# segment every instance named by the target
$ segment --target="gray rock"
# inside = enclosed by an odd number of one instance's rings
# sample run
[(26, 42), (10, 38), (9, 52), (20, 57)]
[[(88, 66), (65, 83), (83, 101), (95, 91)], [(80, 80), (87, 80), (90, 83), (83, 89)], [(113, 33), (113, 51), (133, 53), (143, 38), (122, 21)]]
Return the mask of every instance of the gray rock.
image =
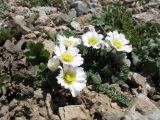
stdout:
[(115, 116), (116, 115), (110, 115), (108, 116), (107, 116), (106, 120), (120, 120), (120, 118)]
[(14, 22), (14, 24), (17, 28), (17, 30), (22, 32), (27, 33), (31, 32), (31, 29), (26, 26), (26, 23), (24, 19), (24, 16), (20, 15), (12, 16), (14, 15), (11, 16)]
[(76, 12), (73, 8), (71, 11), (70, 10), (68, 14), (61, 13), (58, 18), (57, 20), (58, 24), (59, 22), (63, 22), (70, 23), (75, 17), (76, 19)]
[(137, 96), (138, 97), (134, 99), (132, 103), (126, 111), (124, 118), (124, 120), (160, 120), (160, 110), (151, 102), (149, 98), (142, 94), (140, 94)]
[(45, 105), (45, 102), (42, 100), (39, 101), (39, 106), (42, 107)]
[(39, 90), (34, 91), (34, 98), (38, 100), (43, 98), (43, 93), (42, 89), (37, 89)]
[(154, 101), (159, 101), (160, 99), (160, 95), (153, 95), (152, 98)]
[(100, 5), (105, 5), (115, 2), (113, 1), (118, 1), (116, 0), (100, 0), (98, 1), (102, 4)]
[(48, 116), (47, 115), (47, 111), (46, 107), (41, 107), (43, 108), (39, 108), (39, 114), (44, 117)]
[(32, 96), (34, 92), (34, 89), (30, 87), (27, 87), (20, 83), (19, 86), (17, 86), (20, 91), (21, 91), (21, 95), (24, 96)]
[(128, 81), (131, 85), (131, 87), (137, 87), (142, 86), (140, 87), (145, 87), (146, 83), (146, 78), (141, 75), (137, 73), (131, 72), (129, 72), (128, 77)]
[(128, 91), (129, 89), (129, 88), (128, 84), (123, 84), (121, 85), (120, 86), (122, 91)]
[(69, 105), (71, 106), (60, 107), (59, 109), (59, 113), (61, 120), (91, 120), (91, 118), (89, 114), (89, 111), (85, 109), (83, 105)]
[(89, 31), (95, 31), (95, 27), (91, 25), (87, 25), (89, 26), (85, 26), (83, 32), (85, 32), (85, 33)]
[(8, 112), (8, 106), (2, 106), (0, 110), (0, 117), (1, 117), (5, 116)]
[(52, 98), (50, 94), (48, 93), (47, 93), (45, 102), (48, 114), (48, 115), (50, 119), (51, 120), (60, 120), (59, 116), (54, 114), (53, 113), (54, 107), (52, 102)]
[(123, 115), (123, 113), (124, 109), (119, 107), (116, 103), (112, 103), (112, 100), (107, 96), (106, 95), (97, 93), (98, 92), (90, 91), (89, 89), (85, 88), (85, 90), (84, 88), (80, 96), (79, 97), (83, 100), (87, 101), (86, 105), (89, 105), (90, 110), (90, 114), (93, 116), (96, 116), (97, 114), (97, 112), (100, 117), (99, 119), (102, 120), (106, 120), (107, 116), (114, 116), (118, 118), (122, 117)]
[(15, 120), (26, 120), (26, 118), (24, 117), (16, 117)]
[(81, 27), (79, 23), (75, 21), (72, 21), (71, 23), (71, 27), (76, 30), (79, 31), (81, 30)]
[(155, 22), (160, 24), (160, 11), (152, 9), (151, 11), (141, 13), (133, 15), (133, 17), (134, 17), (140, 20), (148, 21)]
[(43, 26), (48, 25), (48, 24), (50, 20), (49, 18), (44, 11), (40, 11), (42, 12), (39, 12), (39, 17), (35, 22), (36, 26), (38, 23), (38, 25), (42, 25)]
[(9, 113), (6, 113), (8, 114), (4, 114), (6, 115), (2, 117), (0, 115), (0, 120), (9, 120), (10, 118)]
[(77, 12), (77, 14), (78, 16), (83, 14), (88, 13), (89, 9), (86, 3), (85, 3), (81, 1), (75, 1), (75, 3), (74, 1), (72, 5), (71, 3), (71, 6), (73, 9), (74, 7)]
[(10, 110), (15, 108), (18, 104), (18, 101), (15, 99), (14, 99), (10, 102), (9, 107)]
[(57, 8), (53, 7), (34, 7), (30, 9), (35, 12), (46, 12), (44, 13), (48, 14), (52, 13), (57, 12)]

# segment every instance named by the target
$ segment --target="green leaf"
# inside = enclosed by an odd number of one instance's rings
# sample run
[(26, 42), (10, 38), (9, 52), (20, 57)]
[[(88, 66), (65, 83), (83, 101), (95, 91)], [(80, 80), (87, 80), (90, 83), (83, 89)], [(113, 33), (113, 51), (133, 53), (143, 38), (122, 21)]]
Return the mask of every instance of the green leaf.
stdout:
[(40, 42), (37, 43), (31, 42), (28, 44), (28, 50), (25, 54), (27, 58), (27, 61), (34, 65), (37, 65), (41, 63), (41, 62), (46, 63), (47, 63), (50, 56), (50, 53), (46, 50), (44, 49), (44, 45)]
[(65, 35), (67, 37), (74, 36), (74, 37), (78, 36), (76, 32), (68, 29), (67, 29), (63, 31), (63, 35)]
[(91, 84), (95, 84), (93, 85), (97, 84), (101, 84), (102, 81), (100, 75), (97, 73), (93, 73), (92, 71), (88, 71), (90, 72), (87, 72), (87, 77), (89, 80), (87, 81)]

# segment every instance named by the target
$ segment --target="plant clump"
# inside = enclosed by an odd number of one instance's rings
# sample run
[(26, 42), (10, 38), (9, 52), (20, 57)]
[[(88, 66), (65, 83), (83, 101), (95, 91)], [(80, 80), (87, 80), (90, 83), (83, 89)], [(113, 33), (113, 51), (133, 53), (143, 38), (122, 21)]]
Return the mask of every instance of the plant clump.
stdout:
[[(160, 29), (160, 25), (156, 23), (152, 23), (143, 21), (139, 21), (133, 18), (131, 13), (127, 11), (125, 7), (120, 5), (121, 4), (117, 4), (113, 5), (109, 5), (105, 6), (101, 14), (93, 17), (92, 23), (98, 27), (105, 35), (106, 31), (115, 30), (113, 29), (118, 29), (118, 31), (123, 32), (126, 36), (126, 38), (130, 40), (131, 44), (134, 46), (132, 52), (129, 56), (129, 57), (131, 61), (131, 69), (134, 71), (145, 72), (143, 73), (151, 75), (154, 79), (158, 79), (159, 75), (159, 71), (160, 63), (159, 64), (160, 59), (159, 54), (158, 56), (160, 49), (160, 43), (159, 45), (160, 39), (160, 35), (159, 37)], [(117, 41), (116, 44), (118, 44), (118, 48), (121, 45), (117, 43)]]

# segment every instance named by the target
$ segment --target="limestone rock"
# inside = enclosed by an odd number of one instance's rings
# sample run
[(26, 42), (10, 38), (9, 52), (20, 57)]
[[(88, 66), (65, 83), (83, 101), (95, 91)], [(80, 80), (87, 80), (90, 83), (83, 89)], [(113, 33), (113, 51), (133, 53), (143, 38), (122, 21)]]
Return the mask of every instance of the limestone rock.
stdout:
[(100, 117), (100, 119), (104, 120), (108, 117), (106, 116), (113, 116), (117, 118), (119, 118), (123, 116), (123, 113), (124, 109), (120, 108), (116, 103), (112, 103), (112, 101), (108, 96), (101, 94), (98, 93), (94, 91), (90, 91), (89, 89), (85, 88), (82, 92), (80, 96), (79, 96), (82, 101), (83, 101), (83, 99), (86, 104), (86, 106), (89, 106), (90, 110), (90, 112), (92, 119), (98, 114)]
[(79, 23), (75, 21), (72, 21), (71, 23), (71, 27), (78, 31), (82, 30), (81, 29), (81, 27)]
[(13, 19), (14, 23), (18, 30), (19, 31), (26, 33), (32, 32), (31, 31), (31, 29), (26, 26), (26, 22), (24, 20), (24, 16), (20, 15), (16, 15), (16, 16), (11, 15), (12, 19)]
[(26, 120), (26, 118), (24, 117), (16, 117), (15, 120)]
[(32, 11), (37, 12), (43, 12), (43, 10), (46, 14), (55, 13), (57, 10), (57, 8), (53, 7), (42, 7), (38, 6), (40, 7), (35, 7), (31, 8)]
[(126, 111), (125, 115), (123, 120), (160, 120), (160, 111), (149, 99), (149, 98), (142, 94), (140, 94), (137, 96), (138, 97), (134, 99), (133, 102)]
[(2, 117), (6, 115), (8, 111), (8, 106), (2, 106), (0, 109), (0, 117)]
[(82, 15), (88, 12), (89, 11), (88, 7), (86, 3), (82, 1), (74, 1), (76, 2), (72, 2), (74, 3), (70, 5), (72, 6), (70, 7), (75, 8), (75, 9), (77, 12), (78, 17), (80, 15)]
[(76, 11), (74, 9), (70, 11), (69, 12), (68, 14), (62, 13), (60, 13), (60, 14), (57, 20), (56, 20), (59, 24), (61, 22), (70, 23), (75, 17), (76, 19)]
[(146, 78), (141, 75), (137, 73), (129, 72), (128, 77), (128, 81), (129, 79), (128, 83), (129, 81), (132, 85), (133, 86), (135, 87), (142, 86), (142, 87), (145, 86), (146, 80)]
[(44, 11), (40, 11), (42, 12), (39, 12), (39, 17), (35, 22), (35, 24), (42, 25), (43, 25), (43, 26), (48, 24), (49, 20), (49, 18)]
[(89, 111), (85, 109), (83, 105), (69, 105), (71, 106), (60, 107), (59, 109), (59, 113), (61, 120), (91, 120), (89, 113)]
[(160, 24), (160, 15), (159, 11), (152, 10), (152, 11), (145, 12), (133, 15), (133, 17), (134, 17), (138, 19), (146, 21), (150, 21), (155, 22)]

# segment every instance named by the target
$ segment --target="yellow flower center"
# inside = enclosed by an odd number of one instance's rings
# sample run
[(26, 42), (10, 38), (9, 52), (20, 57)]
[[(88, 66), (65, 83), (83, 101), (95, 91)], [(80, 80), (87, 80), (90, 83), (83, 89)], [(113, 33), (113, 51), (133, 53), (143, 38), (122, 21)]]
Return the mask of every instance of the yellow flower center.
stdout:
[(93, 38), (89, 38), (88, 41), (89, 44), (94, 45), (97, 43), (97, 39), (92, 37)]
[(64, 82), (68, 84), (72, 84), (75, 80), (76, 76), (75, 73), (68, 71), (67, 70), (64, 74), (63, 78)]
[(52, 62), (51, 67), (52, 69), (56, 69), (58, 65), (57, 64), (56, 62)]
[(123, 47), (122, 44), (119, 39), (113, 39), (112, 42), (115, 48), (120, 49)]
[(64, 39), (64, 45), (68, 47), (72, 45), (73, 45), (74, 41), (70, 39), (66, 39), (65, 41)]
[(61, 58), (63, 61), (68, 62), (72, 62), (73, 60), (73, 55), (70, 53), (64, 52), (66, 53), (62, 53)]

